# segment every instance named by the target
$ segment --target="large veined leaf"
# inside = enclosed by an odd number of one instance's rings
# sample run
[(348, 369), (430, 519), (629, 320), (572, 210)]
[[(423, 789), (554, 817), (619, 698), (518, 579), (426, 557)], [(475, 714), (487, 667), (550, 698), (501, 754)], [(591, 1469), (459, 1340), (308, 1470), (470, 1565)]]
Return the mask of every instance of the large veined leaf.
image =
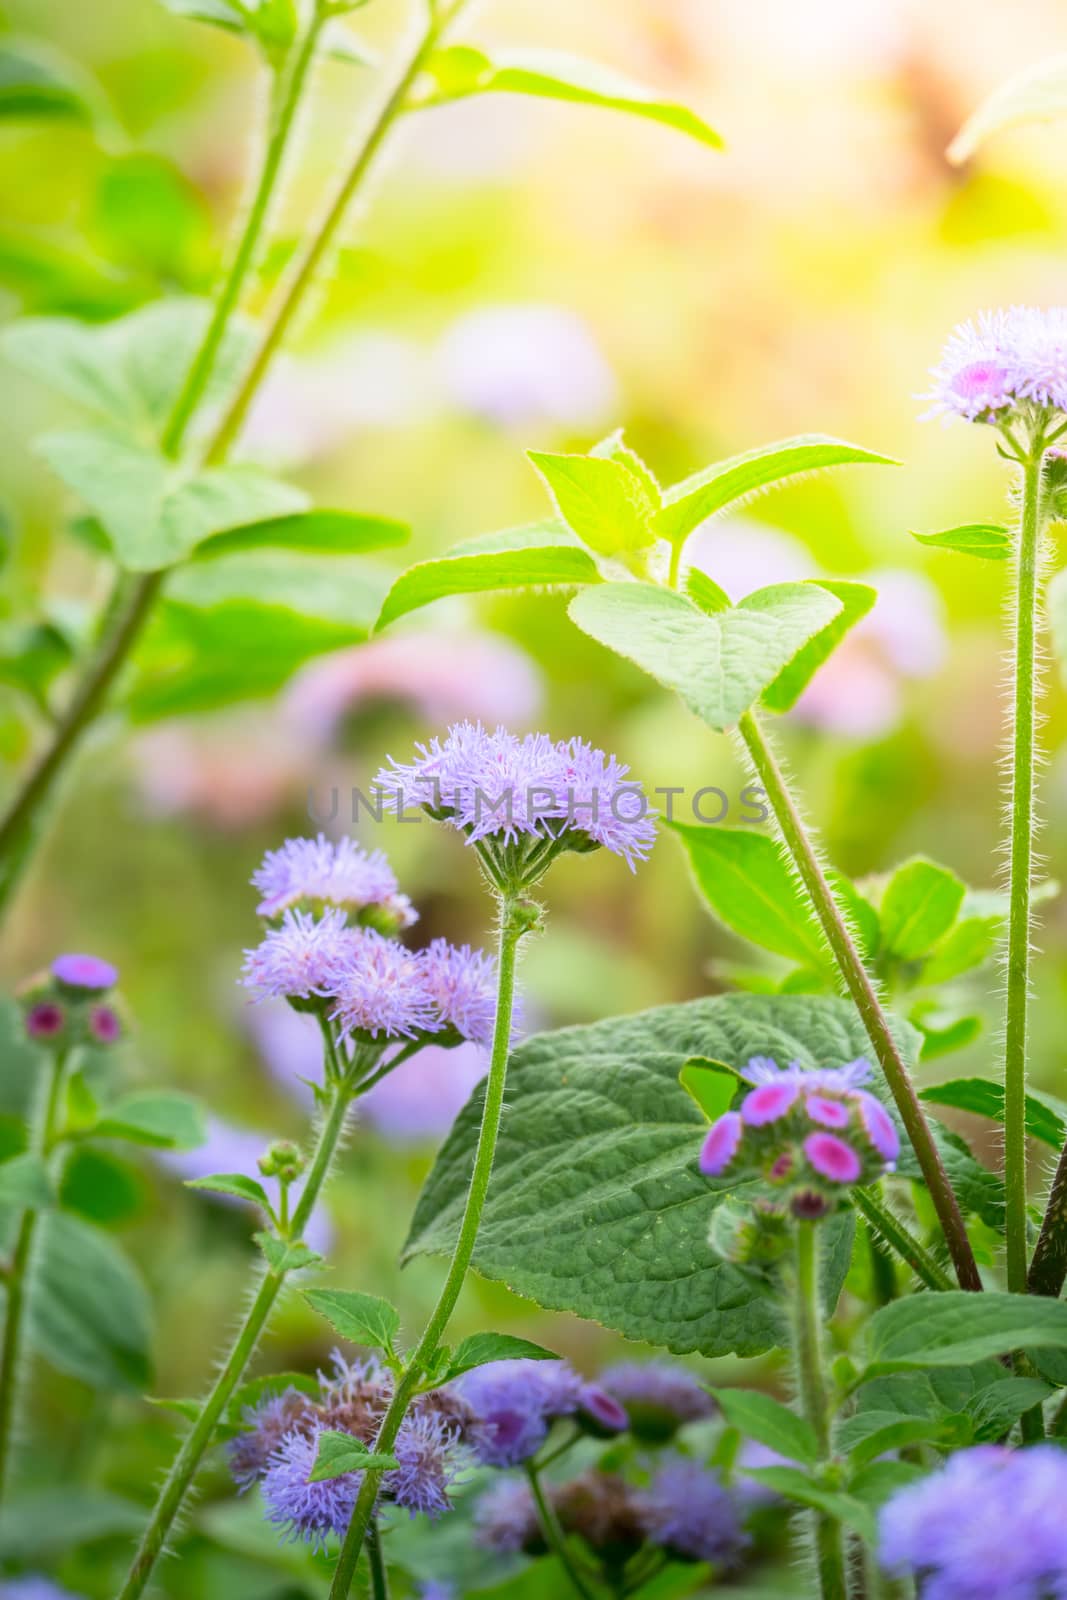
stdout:
[(664, 491), (664, 505), (656, 519), (656, 533), (676, 546), (682, 543), (695, 528), (709, 517), (793, 477), (839, 465), (858, 464), (897, 465), (894, 459), (824, 435), (804, 435), (760, 447), (714, 464)]
[(195, 472), (119, 434), (99, 429), (44, 435), (36, 446), (52, 470), (83, 500), (106, 531), (119, 562), (130, 571), (153, 571), (172, 565), (189, 555), (202, 540), (222, 531), (303, 510), (308, 498), (300, 491), (250, 466), (224, 467)]
[(150, 1308), (147, 1293), (133, 1265), (109, 1235), (69, 1214), (52, 1211), (41, 1218), (37, 1262), (29, 1297), (30, 1344), (55, 1367), (97, 1388), (141, 1392), (150, 1383)]
[[(160, 300), (116, 320), (92, 327), (70, 318), (44, 317), (23, 319), (12, 324), (0, 338), (0, 350), (14, 365), (114, 424), (154, 439), (172, 406), (202, 338), (212, 309), (206, 302), (191, 297)], [(205, 395), (209, 399), (223, 392), (235, 375), (250, 343), (250, 328), (236, 321), (222, 341)]]
[(844, 637), (871, 609), (877, 597), (876, 590), (868, 585), (854, 582), (819, 580), (819, 584), (842, 603), (839, 614), (807, 642), (762, 695), (762, 704), (773, 712), (784, 712), (792, 708), (819, 668), (825, 663)]
[(1027, 1297), (991, 1292), (976, 1295), (957, 1290), (935, 1294), (912, 1296), (892, 1303), (877, 1312), (868, 1327), (868, 1368), (870, 1375), (930, 1367), (967, 1365), (1023, 1348), (1067, 1350), (1067, 1303), (1036, 1296)]
[(452, 45), (438, 51), (428, 63), (425, 84), (412, 103), (413, 109), (486, 93), (515, 93), (618, 110), (672, 127), (713, 148), (722, 148), (722, 137), (693, 111), (602, 65), (560, 52), (528, 49), (496, 52), (493, 56), (471, 45)]
[(451, 595), (544, 585), (574, 586), (599, 582), (600, 575), (592, 555), (560, 520), (546, 521), (479, 537), (456, 545), (441, 557), (417, 563), (401, 574), (387, 594), (375, 626), (378, 631), (406, 613)]
[[(838, 1065), (863, 1053), (864, 1033), (852, 1006), (823, 997), (730, 995), (672, 1006), (531, 1038), (514, 1052), (497, 1157), (474, 1259), (477, 1270), (550, 1309), (568, 1310), (618, 1330), (626, 1336), (683, 1352), (755, 1354), (785, 1338), (774, 1293), (762, 1272), (718, 1259), (708, 1246), (708, 1227), (718, 1205), (738, 1188), (730, 1181), (707, 1183), (696, 1166), (706, 1121), (678, 1079), (685, 1062), (698, 1056), (739, 1068), (757, 1053), (819, 1066)], [(465, 1198), (484, 1094), (480, 1087), (453, 1127), (418, 1204), (405, 1253), (447, 1253), (452, 1248)], [(842, 1235), (828, 1273), (828, 1299), (834, 1302), (848, 1258), (847, 1235)], [(902, 1044), (914, 1056), (914, 1037), (902, 1031)]]
[(948, 148), (949, 160), (960, 165), (970, 158), (981, 144), (992, 135), (1009, 127), (1055, 119), (1067, 113), (1067, 53), (1048, 58), (1016, 74), (995, 90), (969, 118)]
[(660, 587), (637, 582), (605, 584), (583, 590), (571, 601), (570, 616), (583, 631), (620, 655), (630, 659), (661, 684), (678, 692), (689, 708), (712, 728), (723, 730), (735, 725), (811, 639), (828, 625), (842, 609), (840, 599), (819, 586), (800, 583), (775, 585), (754, 593), (729, 610), (709, 615), (684, 596)]

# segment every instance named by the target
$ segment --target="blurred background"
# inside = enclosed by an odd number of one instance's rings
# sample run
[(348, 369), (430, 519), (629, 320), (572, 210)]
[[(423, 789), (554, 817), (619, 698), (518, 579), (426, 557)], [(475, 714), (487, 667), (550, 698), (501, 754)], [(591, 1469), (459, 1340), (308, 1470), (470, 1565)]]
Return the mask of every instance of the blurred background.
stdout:
[[(1047, 0), (978, 9), (959, 0), (829, 0), (801, 9), (785, 0), (491, 0), (474, 17), (478, 38), (570, 49), (606, 62), (699, 109), (729, 141), (722, 156), (652, 124), (538, 101), (490, 96), (409, 121), (251, 420), (243, 453), (287, 467), (319, 502), (408, 520), (414, 540), (393, 562), (366, 563), (365, 584), (382, 594), (395, 568), (475, 534), (537, 518), (547, 506), (524, 449), (583, 450), (618, 425), (666, 483), (721, 457), (793, 433), (824, 430), (901, 459), (900, 467), (843, 472), (781, 491), (697, 534), (693, 554), (735, 597), (767, 582), (822, 573), (871, 579), (882, 598), (780, 729), (791, 765), (836, 864), (862, 877), (922, 850), (980, 888), (996, 881), (1000, 811), (1002, 567), (923, 549), (908, 534), (1006, 515), (1007, 472), (983, 429), (918, 422), (927, 372), (952, 324), (988, 305), (1062, 301), (1067, 244), (1067, 133), (1062, 126), (999, 137), (972, 165), (953, 170), (943, 149), (969, 110), (1013, 70), (1067, 47), (1067, 13)], [(305, 1031), (288, 1013), (250, 1006), (236, 983), (243, 948), (258, 939), (249, 875), (265, 849), (309, 827), (307, 798), (367, 785), (382, 760), (462, 716), (588, 738), (617, 753), (649, 787), (715, 785), (735, 797), (745, 780), (728, 743), (567, 624), (564, 596), (446, 601), (355, 649), (317, 658), (260, 699), (229, 706), (224, 684), (130, 729), (103, 725), (78, 764), (52, 835), (20, 892), (0, 958), (9, 989), (62, 949), (91, 949), (119, 964), (132, 1032), (123, 1069), (131, 1082), (182, 1088), (205, 1098), (216, 1121), (201, 1171), (249, 1163), (270, 1136), (302, 1132), (307, 1108), (297, 1079), (316, 1070)], [(163, 292), (208, 292), (244, 199), (264, 90), (256, 57), (238, 42), (143, 0), (3, 0), (4, 29), (50, 42), (100, 82), (114, 120), (109, 136), (66, 121), (6, 121), (0, 134), (0, 308), (107, 319)], [(678, 843), (666, 836), (634, 879), (614, 858), (564, 859), (549, 882), (550, 929), (523, 966), (527, 1019), (549, 1027), (714, 991), (750, 952), (713, 924), (692, 892)], [(247, 1214), (182, 1189), (176, 1162), (88, 1157), (68, 1180), (86, 1211), (119, 1230), (141, 1263), (157, 1310), (155, 1394), (197, 1394), (239, 1305), (254, 1257)], [(364, 1111), (321, 1219), (339, 1283), (394, 1295), (414, 1328), (439, 1278), (435, 1263), (396, 1268), (408, 1216), (436, 1145), (482, 1067), (474, 1054), (427, 1055)], [(36, 383), (5, 370), (7, 420), (0, 446), (8, 543), (3, 608), (78, 617), (102, 602), (102, 575), (68, 530), (69, 502), (27, 447), (32, 434), (73, 414)], [(141, 1500), (173, 1449), (173, 1421), (129, 1394), (100, 1401), (72, 1379), (35, 1376), (39, 1479), (60, 1444), (97, 1482)], [(490, 939), (491, 909), (463, 843), (441, 830), (362, 825), (359, 837), (388, 851), (422, 915), (417, 938)], [(327, 63), (250, 311), (265, 302), (339, 161), (371, 77), (351, 64)], [(495, 1323), (543, 1340), (591, 1372), (619, 1343), (596, 1327), (538, 1313), (493, 1284), (471, 1283), (459, 1320), (464, 1330)], [(271, 1594), (244, 1532), (194, 1537), (189, 1560), (163, 1577), (178, 1596)], [(1048, 1089), (1061, 1083), (1067, 911), (1047, 905), (1035, 1003), (1035, 1072)], [(1049, 670), (1044, 847), (1054, 876), (1067, 855), (1064, 695)], [(261, 1356), (262, 1369), (314, 1367), (329, 1349), (322, 1326), (290, 1299)], [(12, 774), (40, 735), (15, 693), (0, 699), (0, 753)], [(382, 48), (395, 36), (404, 7), (378, 0), (350, 20), (353, 33)], [(69, 1586), (103, 1596), (110, 1566), (96, 1549), (66, 1556)], [(16, 1114), (30, 1068), (11, 1037), (2, 1072), (4, 1113)], [(995, 1024), (951, 1062), (953, 1072), (989, 1070)], [(971, 1007), (994, 1019), (992, 968), (975, 981)], [(221, 1471), (206, 1487), (207, 1509), (229, 1494)]]

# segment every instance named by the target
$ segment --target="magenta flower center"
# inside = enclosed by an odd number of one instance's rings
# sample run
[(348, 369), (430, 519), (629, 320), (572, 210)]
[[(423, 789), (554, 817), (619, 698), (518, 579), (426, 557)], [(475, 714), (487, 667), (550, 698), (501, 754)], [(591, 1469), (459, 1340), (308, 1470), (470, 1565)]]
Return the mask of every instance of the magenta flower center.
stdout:
[(758, 1127), (779, 1120), (790, 1111), (797, 1097), (798, 1089), (794, 1081), (764, 1084), (748, 1094), (742, 1104), (741, 1113), (746, 1125)]
[(808, 1116), (815, 1122), (826, 1128), (838, 1129), (846, 1127), (849, 1122), (849, 1110), (842, 1102), (818, 1095), (812, 1095), (807, 1098), (806, 1109)]
[(828, 1181), (836, 1183), (853, 1183), (859, 1178), (862, 1168), (860, 1158), (851, 1147), (831, 1133), (812, 1133), (804, 1142), (804, 1153), (812, 1168)]
[(736, 1153), (742, 1137), (742, 1118), (737, 1112), (727, 1112), (712, 1125), (705, 1139), (700, 1156), (700, 1171), (707, 1176), (718, 1176), (724, 1171)]
[(61, 1007), (52, 1002), (43, 1002), (31, 1008), (26, 1017), (27, 1032), (31, 1038), (46, 1038), (53, 1037), (62, 1031), (65, 1024), (65, 1015)]

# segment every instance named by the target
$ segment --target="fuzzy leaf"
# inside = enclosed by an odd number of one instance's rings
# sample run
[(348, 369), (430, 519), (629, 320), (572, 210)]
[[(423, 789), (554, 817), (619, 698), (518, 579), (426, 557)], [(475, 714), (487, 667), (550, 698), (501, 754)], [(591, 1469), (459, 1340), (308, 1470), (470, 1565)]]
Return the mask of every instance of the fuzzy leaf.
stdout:
[(955, 1290), (931, 1295), (915, 1295), (896, 1301), (876, 1312), (868, 1327), (869, 1375), (938, 1366), (962, 1366), (1022, 1348), (1067, 1350), (1067, 1302), (988, 1291), (979, 1296)]
[(546, 585), (572, 586), (599, 582), (600, 575), (592, 556), (565, 525), (557, 521), (546, 521), (479, 537), (456, 545), (443, 556), (415, 564), (399, 576), (386, 597), (374, 628), (379, 631), (401, 616), (447, 596)]
[(983, 142), (996, 133), (1010, 127), (1055, 119), (1067, 113), (1067, 53), (1047, 58), (1015, 74), (993, 92), (970, 117), (948, 147), (948, 158), (955, 164), (961, 164), (969, 159)]
[(325, 1318), (342, 1337), (355, 1344), (391, 1351), (400, 1327), (400, 1316), (396, 1309), (384, 1299), (357, 1291), (309, 1290), (304, 1297), (313, 1309)]
[(580, 628), (602, 644), (635, 663), (662, 685), (677, 691), (691, 710), (711, 727), (721, 731), (734, 725), (805, 645), (841, 610), (841, 602), (822, 588), (801, 584), (781, 584), (757, 591), (726, 612), (708, 616), (684, 596), (646, 583), (608, 583), (581, 591), (570, 604), (570, 615)]
[(477, 94), (507, 92), (614, 109), (667, 125), (715, 149), (722, 148), (722, 138), (695, 112), (602, 65), (559, 52), (532, 49), (494, 52), (494, 57), (471, 45), (452, 45), (437, 51), (428, 64), (427, 75), (430, 86), (413, 105), (439, 104)]
[(881, 924), (883, 945), (891, 954), (905, 961), (916, 960), (928, 952), (952, 928), (963, 901), (966, 885), (950, 871), (930, 861), (917, 857), (896, 869), (885, 890), (881, 906)]
[(858, 464), (898, 465), (893, 459), (824, 435), (803, 435), (766, 445), (714, 464), (664, 491), (664, 506), (656, 520), (657, 534), (678, 546), (709, 517), (793, 477), (839, 465)]
[(978, 523), (962, 525), (932, 534), (923, 534), (912, 531), (911, 536), (921, 544), (940, 549), (945, 549), (984, 559), (1003, 560), (1008, 558), (1012, 547), (1012, 540), (1008, 529), (1002, 524)]
[(651, 523), (660, 501), (650, 495), (646, 481), (621, 460), (603, 457), (531, 451), (527, 454), (547, 486), (560, 516), (589, 549), (604, 557), (621, 557), (652, 545)]
[(984, 964), (995, 951), (1003, 926), (1003, 916), (996, 915), (977, 917), (963, 916), (933, 948), (924, 960), (919, 977), (924, 985), (939, 985)]
[(862, 583), (819, 580), (817, 586), (827, 591), (841, 602), (841, 610), (832, 621), (809, 640), (763, 694), (761, 703), (773, 712), (784, 712), (792, 708), (819, 669), (828, 659), (850, 629), (871, 611), (877, 597), (876, 589)]
[(326, 1430), (319, 1434), (317, 1457), (309, 1477), (309, 1482), (320, 1482), (334, 1479), (352, 1472), (370, 1469), (381, 1471), (395, 1469), (400, 1465), (395, 1456), (370, 1452), (366, 1445), (348, 1433), (342, 1431)]
[(185, 1186), (194, 1189), (227, 1195), (250, 1202), (261, 1208), (270, 1215), (272, 1210), (268, 1195), (262, 1184), (256, 1180), (243, 1174), (229, 1173), (220, 1173), (186, 1181)]
[(813, 1467), (819, 1459), (819, 1445), (814, 1430), (808, 1422), (784, 1405), (762, 1392), (728, 1388), (715, 1388), (712, 1392), (729, 1425), (736, 1428), (746, 1437), (752, 1439), (792, 1461)]
[[(967, 1111), (1002, 1123), (1004, 1118), (1004, 1085), (985, 1079), (972, 1077), (957, 1079), (924, 1088), (920, 1092), (921, 1099), (931, 1104)], [(1029, 1135), (1057, 1150), (1061, 1150), (1067, 1138), (1067, 1104), (1049, 1095), (1032, 1091), (1026, 1095), (1026, 1124)]]
[(792, 1467), (768, 1467), (757, 1469), (744, 1469), (743, 1476), (759, 1483), (784, 1497), (808, 1508), (824, 1512), (859, 1534), (872, 1545), (877, 1540), (877, 1524), (872, 1510), (861, 1500), (839, 1490), (830, 1489), (817, 1482), (800, 1469)]
[(302, 1241), (287, 1241), (264, 1231), (253, 1235), (263, 1254), (271, 1271), (276, 1274), (318, 1267), (323, 1264), (323, 1258)]
[(672, 829), (681, 839), (687, 851), (696, 885), (714, 915), (733, 932), (757, 945), (800, 964), (817, 968), (826, 966), (827, 951), (818, 923), (774, 839), (752, 830), (671, 823)]
[(473, 1335), (462, 1340), (450, 1357), (442, 1381), (447, 1381), (480, 1366), (503, 1360), (521, 1359), (534, 1360), (558, 1360), (554, 1353), (531, 1341), (512, 1335), (486, 1332)]
[[(696, 1164), (708, 1121), (677, 1080), (685, 1063), (699, 1056), (738, 1069), (757, 1053), (814, 1065), (838, 1065), (863, 1053), (865, 1035), (851, 1006), (822, 997), (727, 995), (534, 1037), (519, 1046), (512, 1057), (503, 1127), (474, 1260), (477, 1270), (550, 1309), (567, 1310), (614, 1328), (628, 1337), (682, 1352), (754, 1354), (782, 1342), (786, 1334), (770, 1282), (761, 1271), (719, 1260), (708, 1249), (708, 1228), (717, 1206), (737, 1188), (732, 1179), (709, 1184)], [(481, 1087), (461, 1112), (420, 1197), (405, 1254), (450, 1253), (462, 1211), (485, 1093)], [(832, 1247), (825, 1275), (829, 1306), (835, 1303), (849, 1252)], [(908, 1030), (900, 1039), (907, 1055), (914, 1055), (914, 1037)]]

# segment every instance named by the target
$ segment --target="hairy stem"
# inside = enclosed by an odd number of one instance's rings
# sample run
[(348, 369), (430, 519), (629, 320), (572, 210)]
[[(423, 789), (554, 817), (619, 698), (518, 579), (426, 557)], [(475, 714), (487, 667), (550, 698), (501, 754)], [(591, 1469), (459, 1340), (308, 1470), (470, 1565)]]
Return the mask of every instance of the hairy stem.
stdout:
[[(515, 902), (502, 901), (498, 953), (498, 992), (491, 1057), (479, 1136), (462, 1220), (443, 1288), (425, 1328), (398, 1381), (373, 1447), (375, 1452), (388, 1455), (421, 1379), (435, 1356), (458, 1299), (472, 1259), (493, 1165), (502, 1112), (513, 1015), (517, 945), (529, 923), (517, 915)], [(366, 1470), (330, 1588), (330, 1600), (347, 1600), (378, 1495), (378, 1473)]]
[[(9, 1473), (21, 1340), (34, 1240), (40, 1213), (34, 1209), (26, 1209), (21, 1216), (9, 1270), (6, 1276), (6, 1308), (2, 1346), (0, 1350), (0, 1503), (2, 1503)], [(30, 1150), (44, 1160), (51, 1150), (57, 1127), (68, 1055), (67, 1051), (58, 1051), (50, 1057), (43, 1110), (35, 1123)]]
[(536, 1509), (538, 1521), (542, 1534), (549, 1549), (558, 1561), (575, 1593), (583, 1600), (592, 1600), (592, 1595), (570, 1553), (564, 1532), (554, 1509), (545, 1493), (538, 1469), (531, 1460), (524, 1467)]
[(370, 1571), (370, 1588), (371, 1600), (389, 1600), (389, 1586), (387, 1569), (384, 1557), (380, 1529), (376, 1518), (372, 1518), (367, 1534), (368, 1556), (368, 1563)]
[[(222, 1416), (248, 1365), (287, 1276), (286, 1268), (266, 1270), (223, 1366), (208, 1395), (198, 1417), (183, 1442), (163, 1486), (118, 1599), (134, 1600), (143, 1593)], [(335, 1078), (308, 1176), (292, 1216), (289, 1239), (300, 1241), (341, 1139), (352, 1092), (347, 1078)]]
[[(831, 1453), (829, 1400), (824, 1377), (821, 1344), (821, 1306), (819, 1300), (819, 1243), (817, 1222), (800, 1220), (796, 1224), (794, 1271), (795, 1363), (799, 1390), (804, 1413), (816, 1436), (821, 1462), (829, 1460)], [(816, 1512), (815, 1517), (815, 1551), (821, 1600), (848, 1600), (843, 1534), (840, 1524), (826, 1513)]]
[(937, 1291), (951, 1290), (955, 1285), (922, 1244), (884, 1202), (874, 1189), (854, 1185), (851, 1195), (854, 1204), (882, 1240), (894, 1250), (928, 1288)]
[(906, 1066), (890, 1030), (888, 1020), (823, 871), (814, 846), (768, 740), (753, 712), (743, 714), (737, 727), (772, 807), (782, 838), (806, 890), (841, 975), (861, 1017), (913, 1147), (942, 1228), (961, 1289), (980, 1291), (982, 1284), (961, 1213)]
[(1036, 610), (1039, 574), (1043, 448), (1035, 446), (1024, 460), (1022, 501), (1016, 561), (1013, 709), (1013, 740), (1011, 762), (1008, 931), (1005, 1004), (1004, 1102), (1004, 1169), (1006, 1212), (1006, 1259), (1008, 1291), (1026, 1293), (1028, 1271), (1025, 1100), (1031, 921), (1031, 886), (1033, 861), (1036, 667)]

